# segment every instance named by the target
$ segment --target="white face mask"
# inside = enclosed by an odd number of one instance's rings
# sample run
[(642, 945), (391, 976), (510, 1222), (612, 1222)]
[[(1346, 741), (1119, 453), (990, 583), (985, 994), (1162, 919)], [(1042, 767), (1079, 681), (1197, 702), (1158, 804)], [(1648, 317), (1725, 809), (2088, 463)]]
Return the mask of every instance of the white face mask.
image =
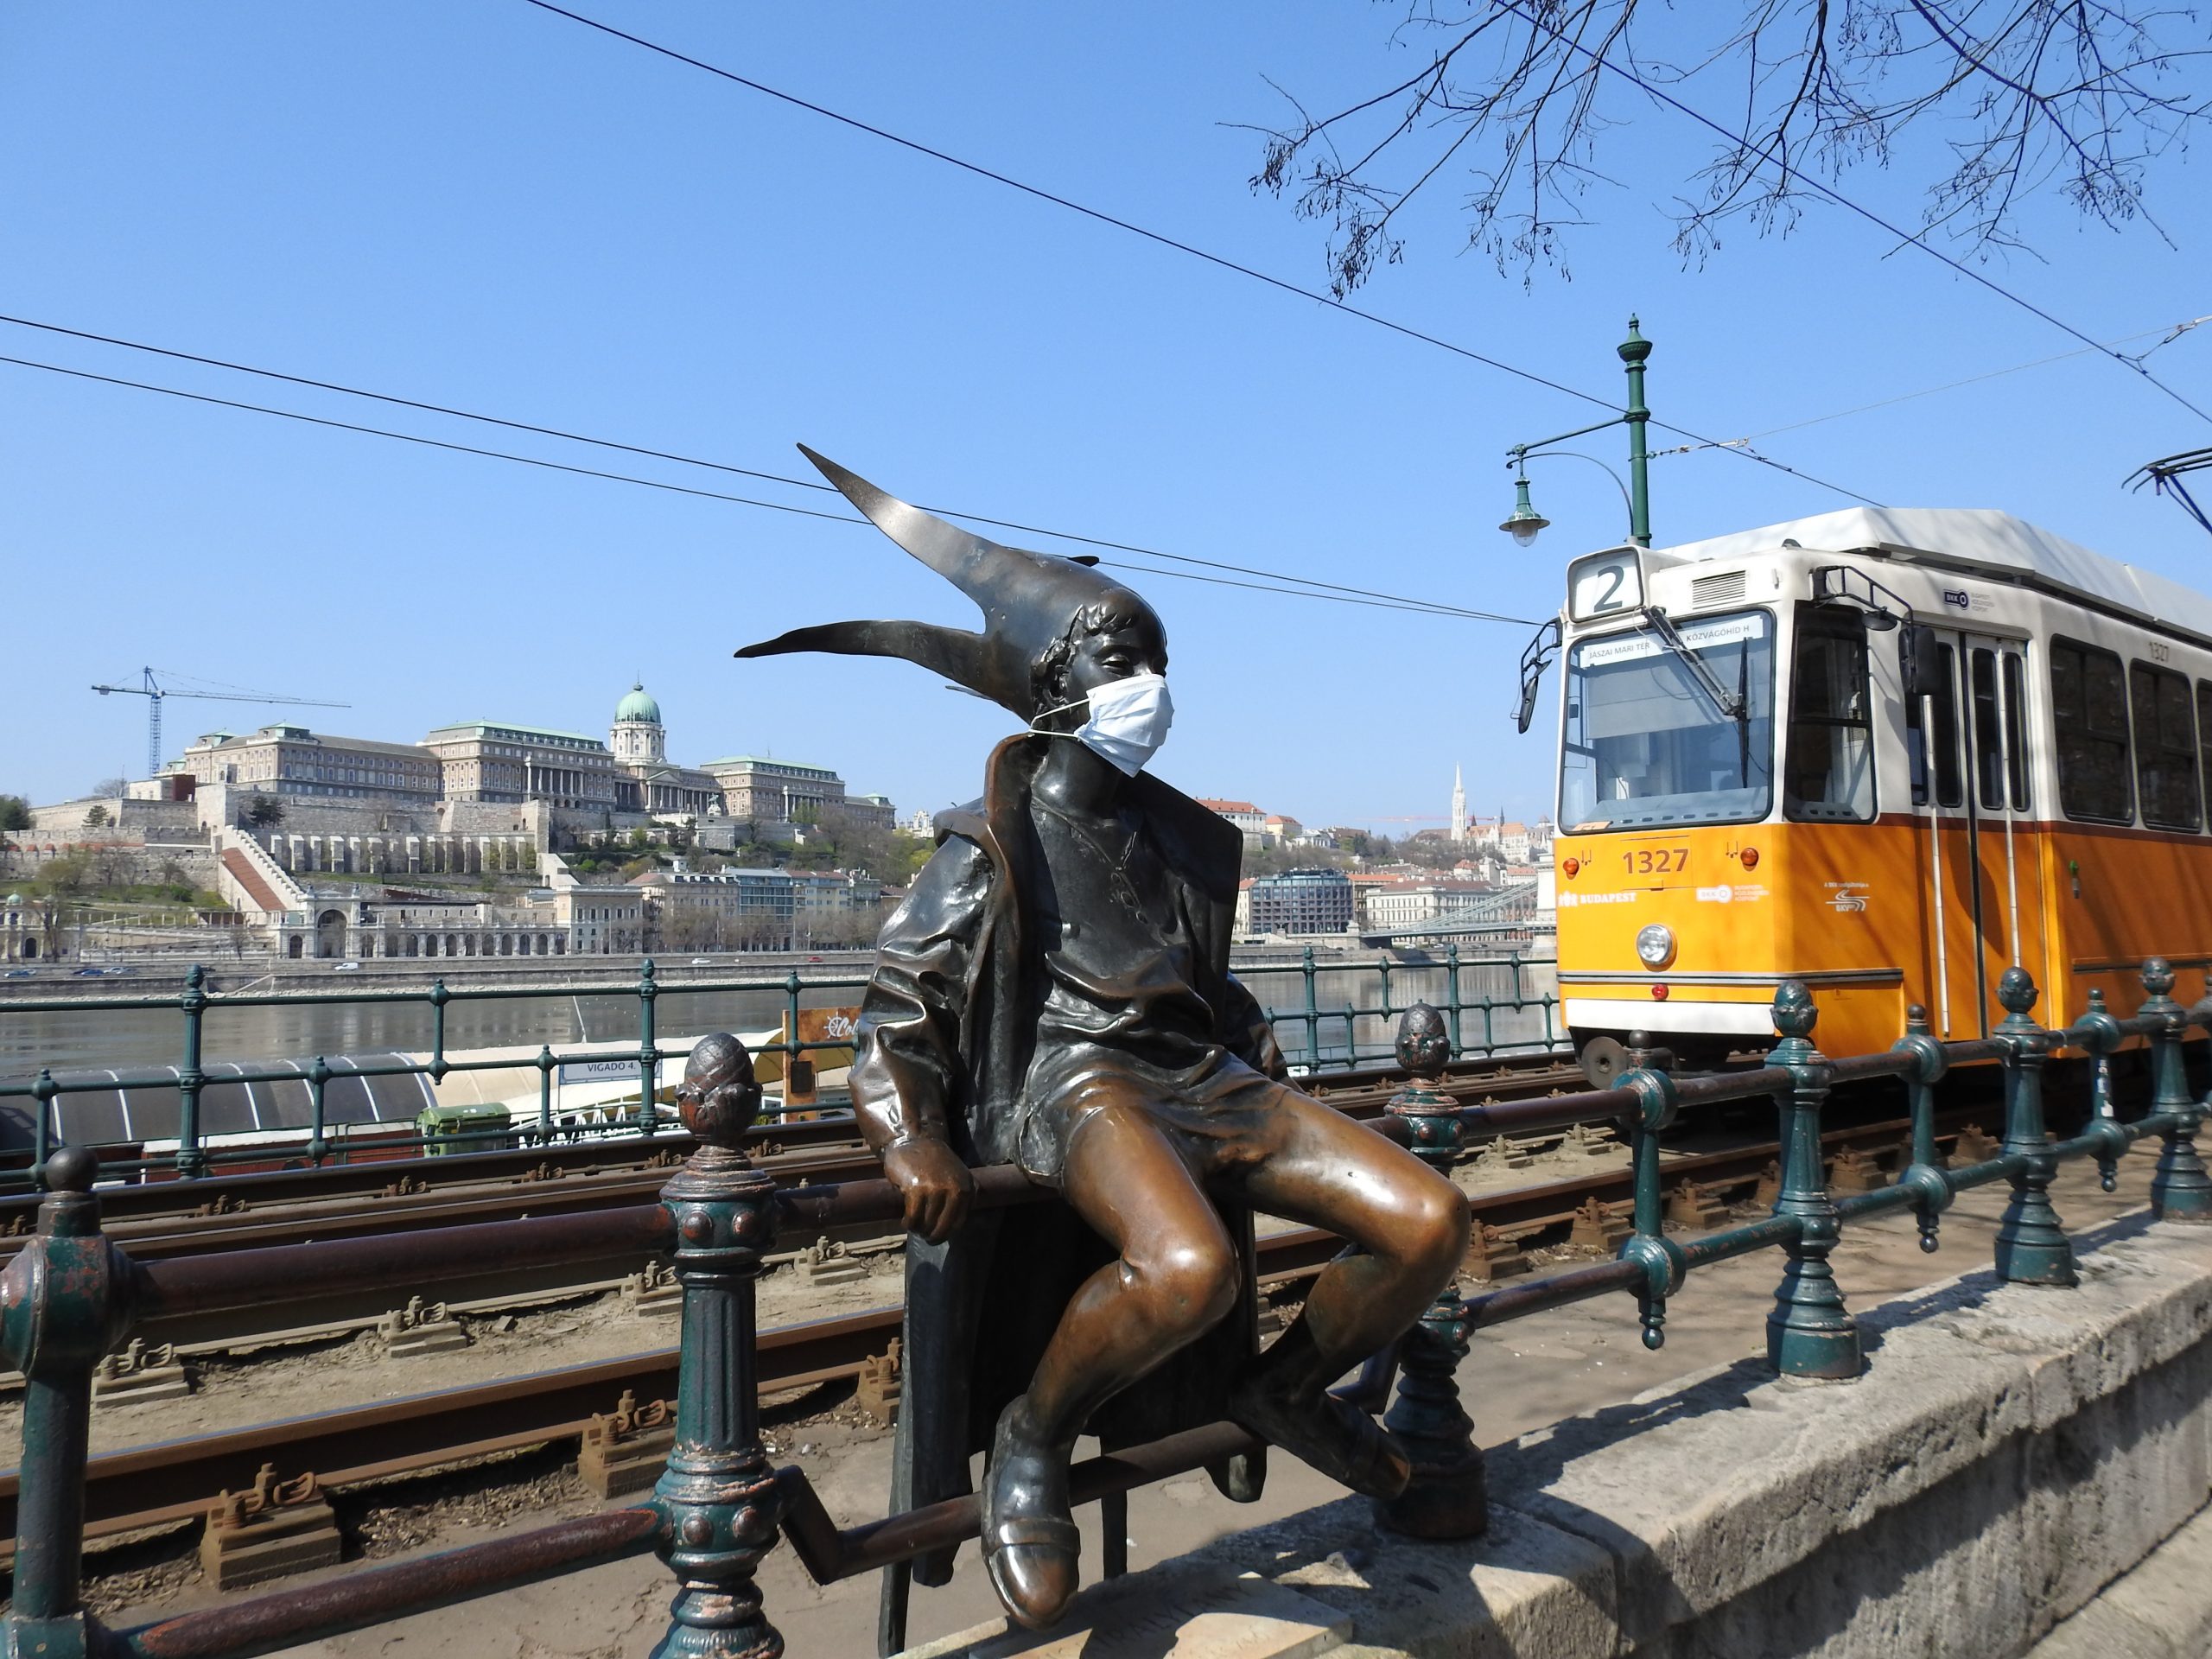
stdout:
[[(1135, 776), (1163, 745), (1173, 721), (1173, 704), (1165, 677), (1147, 671), (1099, 686), (1086, 699), (1090, 715), (1074, 733), (1048, 733), (1044, 734), (1074, 737), (1127, 775)], [(1083, 702), (1043, 711), (1038, 718), (1086, 706)]]

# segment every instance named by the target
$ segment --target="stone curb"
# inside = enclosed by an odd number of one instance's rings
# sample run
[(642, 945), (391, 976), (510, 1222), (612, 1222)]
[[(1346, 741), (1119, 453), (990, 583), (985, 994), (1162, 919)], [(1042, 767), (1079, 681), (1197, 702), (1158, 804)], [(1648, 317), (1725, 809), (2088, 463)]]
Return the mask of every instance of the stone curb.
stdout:
[(2212, 1230), (2154, 1229), (2134, 1215), (2080, 1240), (2083, 1287), (2075, 1292), (2003, 1286), (1981, 1270), (1862, 1313), (1871, 1369), (1854, 1383), (1802, 1384), (1772, 1379), (1755, 1360), (1719, 1367), (1492, 1451), (1491, 1535), (1465, 1544), (1422, 1544), (1377, 1533), (1366, 1502), (1351, 1498), (1225, 1539), (1154, 1573), (1255, 1572), (1351, 1614), (1355, 1631), (1343, 1655), (1586, 1659), (1660, 1643), (1671, 1655), (1923, 1652), (2009, 1659), (2154, 1550), (2204, 1505), (2212, 1484)]

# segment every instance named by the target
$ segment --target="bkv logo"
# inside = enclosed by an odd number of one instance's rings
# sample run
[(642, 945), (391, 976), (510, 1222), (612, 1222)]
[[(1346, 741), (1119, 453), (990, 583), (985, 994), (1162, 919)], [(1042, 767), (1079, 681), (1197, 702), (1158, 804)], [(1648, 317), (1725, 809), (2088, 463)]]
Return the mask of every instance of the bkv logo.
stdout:
[(1855, 883), (1829, 884), (1834, 889), (1826, 901), (1829, 907), (1839, 914), (1863, 913), (1868, 907), (1868, 897), (1862, 884)]
[(1964, 590), (1943, 590), (1942, 600), (1947, 605), (1963, 610), (1970, 608), (1971, 601), (1969, 594)]

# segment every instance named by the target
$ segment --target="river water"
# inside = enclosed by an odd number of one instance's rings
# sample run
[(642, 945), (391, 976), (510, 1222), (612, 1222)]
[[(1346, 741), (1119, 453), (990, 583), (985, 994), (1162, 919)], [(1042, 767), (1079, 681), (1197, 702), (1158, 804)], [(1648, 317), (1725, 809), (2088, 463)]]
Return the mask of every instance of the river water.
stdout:
[[(393, 1051), (428, 1052), (433, 1041), (432, 1012), (427, 1003), (367, 1003), (209, 1008), (203, 1024), (203, 1063), (297, 1059)], [(0, 1077), (25, 1078), (43, 1067), (60, 1071), (174, 1066), (181, 1061), (184, 1020), (175, 1008), (17, 1012), (0, 1001)], [(1376, 1012), (1383, 1003), (1382, 975), (1374, 964), (1322, 967), (1315, 972), (1311, 1021), (1303, 973), (1274, 962), (1240, 964), (1239, 973), (1274, 1020), (1278, 1040), (1293, 1063), (1306, 1062), (1315, 1046), (1324, 1065), (1344, 1062), (1349, 1029), (1361, 1059), (1378, 1058), (1389, 1049), (1392, 1022)], [(446, 1010), (446, 1051), (528, 1045), (635, 1040), (639, 1033), (639, 1001), (634, 994), (578, 992), (521, 999), (454, 1002)], [(1560, 1030), (1556, 1008), (1493, 1007), (1518, 998), (1531, 1004), (1557, 995), (1551, 963), (1468, 962), (1459, 969), (1461, 1052), (1538, 1045)], [(789, 1002), (781, 988), (714, 992), (660, 991), (654, 1018), (658, 1041), (721, 1029), (754, 1033), (779, 1026)], [(1422, 998), (1446, 1007), (1447, 970), (1441, 966), (1394, 965), (1389, 973), (1388, 1004), (1395, 1012)], [(802, 989), (801, 1007), (833, 1007), (858, 1002), (857, 988)]]

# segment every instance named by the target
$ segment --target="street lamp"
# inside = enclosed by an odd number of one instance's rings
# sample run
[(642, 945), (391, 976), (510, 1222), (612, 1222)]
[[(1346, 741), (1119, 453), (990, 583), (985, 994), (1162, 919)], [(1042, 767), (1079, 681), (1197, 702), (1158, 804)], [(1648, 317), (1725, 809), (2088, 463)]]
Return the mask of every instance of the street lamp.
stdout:
[(1511, 515), (1499, 525), (1499, 529), (1511, 535), (1517, 546), (1525, 547), (1533, 545), (1539, 532), (1551, 523), (1536, 512), (1530, 501), (1529, 483), (1523, 467), (1516, 480), (1516, 501)]
[[(1627, 542), (1639, 547), (1649, 547), (1647, 433), (1649, 412), (1643, 401), (1644, 365), (1652, 345), (1639, 334), (1637, 318), (1630, 316), (1628, 339), (1617, 347), (1628, 378), (1628, 405), (1624, 412), (1605, 421), (1531, 443), (1511, 446), (1507, 452), (1507, 466), (1516, 473), (1516, 499), (1512, 514), (1498, 526), (1521, 547), (1529, 546), (1549, 523), (1532, 505), (1525, 468), (1527, 459), (1564, 455), (1587, 461), (1606, 471), (1621, 488), (1628, 515)], [(1551, 448), (1577, 437), (1624, 423), (1630, 430), (1629, 482), (1624, 486), (1611, 468), (1591, 455)]]

